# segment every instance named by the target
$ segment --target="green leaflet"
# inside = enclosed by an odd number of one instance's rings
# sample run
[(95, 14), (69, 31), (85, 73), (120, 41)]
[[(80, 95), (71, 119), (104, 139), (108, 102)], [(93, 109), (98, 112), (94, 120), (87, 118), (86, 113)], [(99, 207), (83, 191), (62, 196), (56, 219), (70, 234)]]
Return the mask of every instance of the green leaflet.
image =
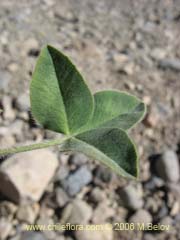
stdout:
[(75, 67), (67, 57), (51, 46), (47, 46), (42, 50), (37, 62), (37, 64), (33, 75), (30, 89), (31, 107), (32, 113), (35, 118), (46, 128), (54, 131), (66, 134), (72, 134), (76, 132), (83, 125), (88, 121), (92, 113), (93, 109), (93, 98), (89, 90), (82, 77)]
[(77, 135), (76, 137), (66, 141), (60, 148), (61, 150), (66, 151), (70, 151), (81, 152), (91, 157), (96, 160), (98, 160), (103, 163), (110, 168), (119, 175), (130, 178), (137, 177), (138, 175), (138, 163), (136, 150), (133, 144), (127, 135), (123, 130), (115, 128), (107, 129), (109, 128), (100, 128), (102, 129), (97, 129), (86, 132), (82, 134)]
[(95, 108), (94, 113), (92, 117), (85, 127), (81, 128), (81, 132), (92, 129), (98, 128), (100, 127), (107, 128), (111, 127), (116, 128), (120, 128), (126, 130), (132, 127), (144, 117), (145, 109), (145, 107), (144, 103), (137, 98), (131, 95), (124, 92), (110, 90), (106, 90), (106, 91), (97, 92), (94, 96), (95, 104)]
[(54, 131), (68, 135), (68, 139), (60, 147), (60, 151), (76, 151), (81, 152), (103, 163), (121, 176), (133, 178), (138, 176), (138, 160), (135, 147), (125, 131), (132, 127), (143, 118), (146, 111), (144, 103), (137, 98), (124, 92), (110, 90), (98, 92), (92, 96), (90, 91), (84, 81), (82, 77), (76, 68), (67, 57), (51, 46), (47, 46), (41, 52), (33, 76), (30, 89), (31, 107), (33, 116), (46, 128)]

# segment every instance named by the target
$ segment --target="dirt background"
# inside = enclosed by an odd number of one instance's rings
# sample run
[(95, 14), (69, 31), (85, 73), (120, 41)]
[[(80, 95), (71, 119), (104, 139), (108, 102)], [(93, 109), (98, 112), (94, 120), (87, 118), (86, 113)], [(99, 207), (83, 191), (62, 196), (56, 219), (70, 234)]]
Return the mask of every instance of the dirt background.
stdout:
[[(132, 221), (132, 217), (140, 210), (145, 210), (142, 215), (143, 220), (149, 213), (151, 222), (158, 223), (165, 221), (172, 226), (172, 231), (115, 231), (111, 237), (97, 235), (97, 239), (142, 239), (146, 240), (159, 239), (180, 239), (179, 233), (180, 217), (180, 195), (179, 180), (171, 181), (159, 176), (154, 169), (154, 162), (158, 156), (169, 150), (177, 156), (179, 165), (180, 141), (180, 29), (180, 0), (158, 0), (101, 0), (97, 1), (79, 0), (26, 0), (18, 1), (0, 0), (0, 105), (3, 109), (10, 108), (10, 117), (0, 115), (0, 143), (3, 147), (6, 132), (13, 138), (7, 144), (17, 143), (39, 138), (47, 138), (47, 133), (33, 126), (29, 118), (28, 109), (21, 107), (23, 104), (28, 107), (28, 88), (34, 66), (41, 47), (47, 44), (53, 45), (70, 57), (77, 66), (94, 92), (99, 90), (111, 88), (121, 90), (125, 90), (143, 99), (148, 108), (147, 118), (134, 129), (130, 133), (137, 145), (140, 156), (140, 178), (137, 183), (127, 182), (123, 179), (119, 179), (113, 174), (96, 163), (89, 160), (81, 165), (88, 166), (93, 175), (91, 182), (82, 187), (78, 194), (69, 198), (68, 203), (60, 207), (49, 203), (59, 187), (55, 180), (51, 182), (52, 190), (47, 186), (46, 192), (38, 203), (40, 209), (45, 206), (56, 212), (47, 218), (55, 222), (61, 218), (63, 210), (75, 199), (79, 200), (79, 193), (85, 203), (92, 207), (92, 215), (101, 214), (108, 211), (107, 217), (101, 222), (112, 223), (122, 221)], [(14, 240), (23, 239), (64, 239), (89, 240), (88, 236), (81, 236), (73, 232), (60, 233), (55, 231), (50, 234), (45, 233), (28, 236), (22, 234), (25, 220), (19, 220), (16, 213), (5, 214), (0, 210), (0, 217), (5, 221), (10, 221), (9, 232), (3, 236), (1, 240), (8, 239)], [(119, 200), (122, 188), (127, 185), (132, 185), (141, 190), (142, 207), (135, 209), (123, 205), (123, 201)], [(94, 188), (100, 189), (101, 195), (109, 201), (105, 208), (95, 212), (99, 203), (95, 204), (90, 196)], [(71, 163), (68, 159), (65, 164), (69, 176), (80, 167), (77, 163)], [(14, 204), (2, 195), (0, 204), (0, 208), (4, 209), (4, 204)], [(34, 224), (40, 217), (40, 210), (35, 217)], [(154, 178), (159, 180), (162, 184), (152, 183)], [(20, 206), (15, 205), (17, 213)], [(88, 222), (93, 223), (93, 216)], [(172, 172), (171, 165), (167, 171)], [(19, 132), (13, 130), (20, 128)], [(8, 128), (14, 124), (14, 128)]]

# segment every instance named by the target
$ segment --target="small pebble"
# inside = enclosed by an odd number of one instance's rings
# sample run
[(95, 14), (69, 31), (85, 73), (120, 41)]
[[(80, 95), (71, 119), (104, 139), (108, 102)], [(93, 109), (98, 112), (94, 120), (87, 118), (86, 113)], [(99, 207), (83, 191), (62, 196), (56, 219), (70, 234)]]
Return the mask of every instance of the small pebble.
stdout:
[(10, 121), (12, 122), (15, 118), (16, 116), (15, 112), (12, 106), (12, 101), (11, 97), (7, 96), (5, 96), (5, 98), (4, 96), (2, 100), (3, 110), (3, 116), (5, 120)]
[(103, 201), (106, 197), (106, 196), (105, 192), (98, 187), (96, 187), (92, 189), (90, 196), (91, 201), (94, 201), (92, 202), (97, 203)]
[(70, 200), (68, 196), (64, 190), (61, 188), (59, 187), (55, 190), (56, 194), (56, 201), (58, 206), (60, 207), (64, 207), (69, 201)]
[(77, 166), (81, 166), (87, 162), (88, 161), (88, 157), (83, 154), (79, 153), (72, 155), (69, 159), (69, 163), (72, 164), (73, 164)]
[(140, 209), (132, 215), (129, 219), (129, 222), (132, 223), (144, 223), (146, 227), (149, 223), (152, 223), (152, 219), (153, 221), (151, 214), (147, 211), (143, 209)]
[(164, 69), (170, 69), (176, 71), (180, 71), (180, 59), (175, 58), (173, 59), (164, 59), (159, 62), (159, 66)]
[(18, 220), (21, 221), (26, 222), (30, 224), (33, 224), (39, 212), (39, 204), (35, 203), (31, 205), (24, 205), (20, 206), (18, 210), (17, 215), (16, 215)]
[(54, 180), (58, 182), (64, 179), (68, 176), (69, 172), (68, 168), (64, 165), (60, 165), (56, 173), (54, 179), (56, 179)]
[(92, 220), (92, 221), (94, 224), (105, 223), (107, 219), (108, 219), (114, 216), (115, 214), (115, 212), (113, 208), (107, 205), (106, 201), (103, 202), (99, 203), (97, 207), (95, 209), (93, 213)]
[(171, 209), (170, 214), (172, 216), (176, 216), (180, 211), (180, 204), (179, 200), (177, 201), (175, 201)]
[(0, 71), (0, 90), (6, 91), (8, 89), (11, 78), (11, 76), (8, 72), (4, 71)]
[(21, 111), (28, 111), (30, 107), (30, 99), (28, 94), (26, 93), (21, 94), (17, 99), (16, 102), (16, 107)]
[(113, 173), (112, 175), (112, 171), (108, 168), (101, 165), (100, 166), (99, 165), (95, 171), (95, 177), (105, 183), (109, 183), (111, 181)]
[(14, 146), (16, 143), (14, 136), (10, 135), (6, 135), (2, 136), (0, 134), (0, 144), (1, 148), (5, 148)]
[(91, 171), (86, 167), (88, 166), (83, 166), (81, 167), (73, 173), (68, 176), (67, 178), (62, 181), (62, 186), (67, 193), (71, 196), (75, 196), (81, 189), (92, 181), (92, 176)]
[(0, 220), (0, 239), (3, 240), (7, 239), (7, 238), (10, 234), (12, 230), (12, 228), (13, 228), (11, 223), (8, 219), (4, 218), (1, 217)]
[(87, 224), (90, 219), (92, 216), (92, 208), (84, 201), (79, 199), (75, 199), (73, 202), (68, 204), (64, 209), (62, 213), (61, 220), (61, 222), (65, 223), (78, 224)]
[(118, 192), (119, 195), (123, 205), (133, 210), (135, 210), (141, 208), (143, 205), (143, 200), (141, 195), (134, 186), (130, 185), (128, 185), (125, 187), (120, 189)]
[(160, 177), (166, 181), (172, 182), (176, 182), (179, 180), (180, 174), (180, 170), (179, 161), (177, 155), (174, 151), (169, 149), (170, 150), (166, 150), (159, 159), (157, 159), (156, 165), (156, 169), (157, 173), (159, 176)]

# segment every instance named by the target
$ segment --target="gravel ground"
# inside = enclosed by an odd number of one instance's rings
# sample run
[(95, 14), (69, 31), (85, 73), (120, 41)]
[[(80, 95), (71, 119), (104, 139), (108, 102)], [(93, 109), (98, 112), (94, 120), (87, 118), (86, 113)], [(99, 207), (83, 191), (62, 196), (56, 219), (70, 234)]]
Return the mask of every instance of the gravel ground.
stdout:
[[(15, 194), (9, 185), (5, 186), (6, 194), (0, 193), (0, 240), (23, 240), (87, 240), (91, 239), (104, 240), (124, 240), (137, 239), (150, 240), (169, 239), (173, 240), (180, 239), (180, 176), (179, 172), (180, 152), (180, 80), (180, 0), (158, 0), (101, 0), (97, 1), (79, 0), (42, 0), (20, 1), (0, 0), (0, 107), (4, 109), (0, 117), (0, 147), (4, 147), (35, 140), (49, 139), (56, 136), (51, 132), (45, 131), (35, 125), (30, 115), (29, 106), (29, 95), (28, 88), (34, 66), (41, 47), (48, 43), (58, 48), (72, 58), (86, 79), (90, 87), (94, 91), (110, 88), (128, 91), (144, 100), (148, 107), (148, 113), (143, 122), (130, 132), (136, 142), (140, 156), (140, 179), (136, 182), (127, 181), (119, 178), (107, 169), (90, 159), (80, 154), (72, 155), (59, 154), (56, 148), (51, 149), (43, 154), (50, 154), (53, 164), (43, 166), (49, 173), (39, 177), (39, 166), (28, 163), (28, 169), (32, 175), (27, 182), (25, 177), (17, 181), (22, 172), (26, 172), (27, 167), (22, 164), (23, 155), (17, 157), (16, 162), (20, 167), (16, 169), (12, 163), (11, 176), (15, 184), (22, 187), (22, 192)], [(24, 230), (26, 224), (53, 224), (66, 222), (80, 224), (100, 224), (124, 222), (135, 223), (139, 222), (170, 225), (170, 231), (140, 231), (134, 230), (110, 231), (94, 231), (90, 233), (81, 231), (33, 231), (29, 232)], [(4, 163), (15, 161), (12, 155), (1, 160), (0, 170), (8, 171)], [(34, 160), (38, 156), (43, 156), (41, 152), (35, 151), (29, 158)], [(30, 185), (31, 181), (35, 183), (36, 190), (32, 189)], [(53, 169), (58, 165), (55, 175)], [(30, 201), (23, 201), (26, 196)], [(18, 203), (21, 198), (23, 203)]]

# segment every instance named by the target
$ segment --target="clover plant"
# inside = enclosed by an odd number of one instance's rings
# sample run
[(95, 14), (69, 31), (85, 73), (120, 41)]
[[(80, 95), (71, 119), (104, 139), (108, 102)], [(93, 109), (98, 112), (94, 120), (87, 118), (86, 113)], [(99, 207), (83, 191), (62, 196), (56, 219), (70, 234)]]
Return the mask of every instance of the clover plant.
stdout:
[(138, 175), (138, 160), (136, 148), (130, 139), (127, 134), (127, 130), (131, 128), (144, 117), (145, 111), (145, 106), (143, 102), (137, 98), (125, 92), (110, 90), (102, 91), (92, 94), (80, 73), (72, 63), (69, 58), (53, 47), (48, 45), (42, 49), (33, 74), (30, 89), (30, 93), (31, 111), (34, 118), (46, 129), (66, 135), (58, 139), (51, 140), (26, 146), (19, 146), (8, 149), (4, 149), (0, 150), (0, 155), (5, 155), (47, 147), (55, 145), (59, 145), (59, 150), (64, 151), (81, 152), (92, 158), (101, 162), (123, 177), (136, 178)]

